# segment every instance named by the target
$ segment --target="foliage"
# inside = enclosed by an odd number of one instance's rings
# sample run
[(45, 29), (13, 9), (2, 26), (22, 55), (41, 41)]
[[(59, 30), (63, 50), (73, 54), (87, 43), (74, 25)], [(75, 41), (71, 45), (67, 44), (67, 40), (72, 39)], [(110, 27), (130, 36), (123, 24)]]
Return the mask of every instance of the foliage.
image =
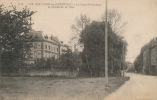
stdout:
[(46, 59), (44, 58), (36, 59), (34, 65), (35, 69), (43, 70), (48, 69), (50, 69), (54, 67), (59, 67), (64, 68), (62, 67), (67, 67), (67, 69), (72, 69), (70, 70), (76, 69), (81, 66), (81, 60), (79, 54), (75, 52), (72, 52), (71, 49), (67, 49), (60, 57), (59, 59), (51, 58), (46, 58)]
[(134, 62), (134, 66), (137, 73), (141, 73), (142, 71), (142, 54), (141, 54), (137, 56)]
[(124, 68), (125, 71), (128, 67), (127, 62), (123, 62), (123, 67), (121, 68), (125, 67)]
[(31, 20), (31, 16), (36, 12), (31, 11), (26, 7), (21, 10), (17, 10), (16, 6), (11, 5), (9, 9), (5, 9), (5, 8), (2, 4), (0, 7), (0, 48), (4, 49), (3, 50), (2, 54), (3, 66), (4, 67), (8, 66), (12, 71), (12, 73), (14, 68), (13, 64), (14, 65), (13, 63), (18, 62), (20, 61), (24, 63), (25, 56), (29, 53), (31, 45), (27, 42), (31, 39), (31, 37), (27, 35), (27, 34), (31, 28), (32, 23)]
[(34, 67), (37, 69), (41, 70), (50, 69), (54, 67), (58, 67), (59, 65), (59, 64), (58, 60), (52, 57), (53, 58), (46, 58), (48, 59), (43, 58), (39, 58), (35, 60)]
[(72, 50), (70, 49), (68, 49), (60, 56), (59, 61), (62, 67), (66, 67), (75, 68), (80, 67), (81, 61), (80, 57), (78, 52), (72, 52)]
[[(78, 44), (81, 45), (82, 49), (81, 48), (82, 52), (81, 54), (83, 63), (81, 69), (82, 72), (91, 73), (86, 75), (95, 76), (103, 76), (104, 74), (104, 63), (105, 65), (104, 58), (105, 54), (104, 53), (105, 49), (104, 51), (105, 40), (104, 42), (105, 36), (104, 37), (105, 29), (105, 21), (104, 23), (105, 17), (106, 12), (103, 16), (102, 14), (102, 22), (98, 22), (94, 21), (91, 23), (90, 18), (85, 15), (81, 15), (78, 19), (77, 17), (76, 20), (75, 24), (72, 25), (73, 35), (74, 35), (72, 39), (73, 41), (74, 39), (76, 43), (74, 45)], [(122, 21), (122, 16), (117, 10), (113, 9), (108, 11), (108, 35), (109, 33), (108, 39), (109, 43), (108, 41), (109, 48), (108, 46), (109, 58), (108, 57), (109, 65), (109, 72), (110, 74), (117, 73), (124, 67), (126, 67), (125, 61), (125, 57), (127, 49), (126, 50), (127, 44), (127, 43), (123, 38), (122, 34), (124, 31), (126, 23)], [(124, 54), (124, 59), (123, 56), (123, 52)]]
[[(94, 21), (84, 29), (80, 37), (81, 37), (80, 41), (83, 45), (84, 43), (83, 55), (86, 55), (89, 62), (90, 68), (92, 70), (93, 74), (92, 76), (100, 76), (104, 75), (104, 47), (105, 43), (104, 38), (105, 28), (105, 22), (96, 22)], [(108, 33), (109, 35), (108, 39), (109, 51), (109, 73), (112, 70), (116, 72), (121, 69), (119, 68), (113, 68), (118, 66), (116, 63), (115, 67), (113, 64), (112, 66), (112, 62), (117, 62), (121, 63), (121, 61), (120, 61), (122, 56), (123, 44), (126, 44), (125, 47), (126, 49), (126, 47), (127, 43), (118, 35), (113, 32), (110, 25), (109, 25), (108, 29), (109, 29)], [(87, 63), (86, 59), (85, 61), (84, 59), (85, 63)], [(126, 52), (126, 50), (125, 48), (125, 52)]]
[(88, 15), (82, 15), (81, 13), (80, 17), (75, 19), (75, 23), (74, 24), (73, 23), (71, 27), (73, 34), (72, 35), (71, 42), (74, 43), (74, 44), (78, 50), (81, 49), (82, 49), (82, 44), (79, 42), (80, 36), (82, 33), (82, 32), (86, 26), (88, 26), (91, 22), (90, 18), (88, 17), (86, 16)]
[(129, 68), (127, 72), (135, 72), (135, 67), (130, 67), (132, 68)]
[[(125, 28), (125, 27), (127, 23), (122, 20), (122, 14), (115, 9), (110, 9), (112, 10), (109, 10), (107, 14), (108, 14), (108, 22), (110, 23), (112, 31), (117, 34), (121, 36), (122, 36), (123, 32), (124, 34)], [(102, 16), (102, 20), (105, 21), (106, 17), (105, 19), (106, 15), (106, 11)]]

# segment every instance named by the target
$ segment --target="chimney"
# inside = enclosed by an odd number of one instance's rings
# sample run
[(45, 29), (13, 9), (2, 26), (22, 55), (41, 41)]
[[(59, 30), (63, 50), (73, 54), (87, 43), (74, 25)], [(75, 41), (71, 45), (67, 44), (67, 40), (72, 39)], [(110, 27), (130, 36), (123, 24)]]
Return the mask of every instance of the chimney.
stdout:
[(61, 44), (63, 44), (63, 41), (60, 41)]
[(45, 37), (44, 35), (45, 39), (48, 39), (47, 33)]
[(53, 40), (53, 36), (51, 35), (50, 39)]

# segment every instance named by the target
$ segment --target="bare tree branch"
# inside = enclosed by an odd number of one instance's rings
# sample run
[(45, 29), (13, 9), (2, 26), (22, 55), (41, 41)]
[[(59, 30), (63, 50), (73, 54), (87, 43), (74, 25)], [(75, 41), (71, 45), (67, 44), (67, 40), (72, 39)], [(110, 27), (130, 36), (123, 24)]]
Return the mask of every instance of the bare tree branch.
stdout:
[(81, 14), (79, 18), (77, 17), (76, 17), (74, 25), (73, 23), (71, 27), (73, 34), (73, 35), (70, 42), (75, 44), (75, 45), (77, 49), (80, 49), (84, 46), (78, 41), (80, 40), (80, 36), (87, 25), (91, 24), (89, 23), (91, 22), (89, 17), (86, 16), (88, 15), (83, 15)]
[[(125, 27), (127, 23), (122, 21), (122, 17), (121, 13), (120, 13), (115, 9), (111, 10), (109, 10), (108, 13), (108, 22), (109, 22), (114, 33), (121, 35), (124, 33)], [(102, 18), (103, 22), (106, 18), (105, 19), (106, 14), (105, 16), (106, 13), (105, 12), (102, 16)]]

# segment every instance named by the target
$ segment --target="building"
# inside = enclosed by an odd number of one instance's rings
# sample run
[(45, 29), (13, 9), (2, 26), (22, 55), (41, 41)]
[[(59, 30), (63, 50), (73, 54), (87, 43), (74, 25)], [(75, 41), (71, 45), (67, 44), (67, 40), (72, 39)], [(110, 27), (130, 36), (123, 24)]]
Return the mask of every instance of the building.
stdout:
[(46, 35), (47, 36), (43, 36), (43, 32), (41, 31), (39, 31), (31, 30), (29, 34), (27, 35), (30, 35), (32, 37), (32, 41), (29, 42), (32, 44), (31, 52), (29, 57), (25, 57), (27, 58), (26, 63), (31, 64), (33, 64), (36, 58), (37, 59), (44, 58), (48, 58), (55, 57), (53, 58), (58, 59), (60, 55), (64, 53), (65, 49), (66, 51), (68, 47), (69, 49), (69, 46), (63, 44), (63, 42), (58, 40), (58, 38), (53, 36), (49, 37)]
[(153, 74), (151, 75), (157, 74), (157, 38), (155, 38), (151, 40), (148, 44), (144, 45), (141, 51), (142, 53), (142, 65), (143, 67), (142, 72), (146, 74)]

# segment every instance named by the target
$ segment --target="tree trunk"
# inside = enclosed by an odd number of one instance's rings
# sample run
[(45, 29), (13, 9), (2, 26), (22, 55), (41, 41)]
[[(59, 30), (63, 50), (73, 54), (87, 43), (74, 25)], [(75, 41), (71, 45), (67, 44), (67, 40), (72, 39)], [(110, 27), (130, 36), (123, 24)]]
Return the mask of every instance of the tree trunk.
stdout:
[(13, 77), (14, 75), (14, 69), (13, 58), (14, 60), (13, 55), (13, 48), (11, 48), (11, 54), (12, 66), (13, 67), (12, 72)]
[(86, 59), (88, 68), (90, 72), (91, 78), (93, 75), (92, 69), (89, 67), (89, 63), (87, 57), (87, 56), (86, 54)]

